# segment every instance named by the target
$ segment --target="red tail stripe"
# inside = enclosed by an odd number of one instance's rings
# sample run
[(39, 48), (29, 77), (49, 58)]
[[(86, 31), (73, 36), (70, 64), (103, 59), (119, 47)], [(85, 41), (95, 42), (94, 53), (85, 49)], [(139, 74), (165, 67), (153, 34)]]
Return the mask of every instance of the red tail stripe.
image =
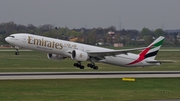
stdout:
[(149, 47), (144, 50), (139, 54), (139, 58), (136, 60), (126, 65), (129, 65), (137, 63), (143, 60), (144, 60), (145, 56), (149, 50), (150, 50), (152, 46)]

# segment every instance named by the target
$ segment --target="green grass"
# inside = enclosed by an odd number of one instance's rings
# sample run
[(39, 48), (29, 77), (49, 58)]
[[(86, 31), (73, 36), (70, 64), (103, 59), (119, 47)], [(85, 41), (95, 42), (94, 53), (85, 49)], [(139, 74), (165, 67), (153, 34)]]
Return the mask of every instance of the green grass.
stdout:
[[(33, 51), (20, 51), (20, 55), (14, 55), (14, 52), (12, 51), (0, 51), (0, 72), (42, 72), (50, 72), (69, 71), (95, 71), (92, 69), (88, 68), (88, 67), (83, 70), (81, 70), (73, 66), (73, 62), (74, 63), (77, 61), (70, 59), (65, 59), (61, 61), (49, 60), (46, 55), (46, 53), (39, 52)], [(141, 68), (142, 67), (136, 68), (131, 68), (133, 67), (128, 68), (124, 67), (110, 65), (99, 63), (97, 63), (95, 64), (99, 66), (99, 70), (96, 71), (161, 71), (180, 70), (179, 66), (180, 64), (180, 56), (179, 52), (166, 52), (160, 51), (157, 57), (157, 59), (162, 60), (174, 60), (177, 62), (175, 63), (171, 63), (163, 64), (160, 66), (156, 66)], [(86, 64), (89, 62), (82, 62), (82, 64), (86, 66)]]
[(45, 80), (4, 80), (0, 81), (0, 101), (54, 101), (132, 101), (149, 100), (162, 99), (160, 100), (167, 99), (180, 99), (180, 95), (179, 97), (180, 92), (180, 88), (179, 83), (180, 85), (180, 79), (178, 78), (165, 78), (159, 79), (161, 78), (152, 79), (154, 78), (151, 78), (147, 79), (136, 79), (136, 81), (135, 82), (131, 82), (123, 81), (120, 79), (73, 79)]

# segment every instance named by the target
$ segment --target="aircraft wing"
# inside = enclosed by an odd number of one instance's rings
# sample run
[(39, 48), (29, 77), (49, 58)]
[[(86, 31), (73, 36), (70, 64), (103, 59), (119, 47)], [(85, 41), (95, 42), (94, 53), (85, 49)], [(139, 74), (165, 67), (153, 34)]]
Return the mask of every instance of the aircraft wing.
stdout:
[(117, 50), (103, 51), (89, 51), (87, 52), (90, 56), (99, 60), (104, 58), (106, 56), (114, 56), (120, 54), (126, 54), (130, 51), (141, 50), (146, 48), (148, 47), (142, 47), (140, 48), (127, 49)]
[(175, 61), (171, 60), (152, 60), (148, 61), (145, 62), (149, 63), (175, 63)]

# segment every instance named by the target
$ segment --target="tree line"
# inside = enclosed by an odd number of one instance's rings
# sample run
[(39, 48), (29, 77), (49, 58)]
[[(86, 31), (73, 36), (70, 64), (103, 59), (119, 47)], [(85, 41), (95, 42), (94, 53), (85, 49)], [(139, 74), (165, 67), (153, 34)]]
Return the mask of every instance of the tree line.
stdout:
[[(70, 40), (72, 38), (77, 38), (77, 42), (93, 45), (100, 45), (98, 44), (99, 42), (103, 43), (103, 46), (113, 46), (114, 43), (121, 43), (125, 46), (145, 46), (149, 44), (155, 39), (160, 36), (165, 36), (166, 38), (164, 44), (163, 42), (163, 46), (180, 46), (180, 41), (178, 35), (180, 33), (175, 32), (173, 33), (169, 33), (159, 28), (159, 29), (154, 30), (150, 30), (147, 28), (142, 28), (142, 30), (140, 31), (133, 29), (135, 30), (127, 30), (123, 29), (121, 30), (117, 30), (115, 26), (111, 26), (107, 28), (101, 28), (101, 27), (89, 29), (84, 28), (74, 29), (70, 29), (67, 27), (57, 27), (50, 24), (47, 24), (39, 26), (35, 26), (32, 24), (25, 25), (17, 24), (13, 22), (8, 22), (6, 23), (1, 23), (0, 26), (0, 45), (7, 45), (7, 44), (4, 39), (11, 34), (18, 33), (30, 33), (32, 34), (45, 36), (55, 38), (66, 40)], [(116, 33), (114, 34), (108, 34), (109, 31)]]

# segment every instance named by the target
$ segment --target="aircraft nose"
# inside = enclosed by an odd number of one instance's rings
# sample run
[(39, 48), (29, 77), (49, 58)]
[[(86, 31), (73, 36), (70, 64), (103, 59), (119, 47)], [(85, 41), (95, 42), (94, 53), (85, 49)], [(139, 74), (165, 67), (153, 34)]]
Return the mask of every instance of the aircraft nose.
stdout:
[(8, 42), (9, 38), (7, 37), (6, 36), (5, 41)]
[(14, 38), (16, 37), (13, 35), (11, 35), (7, 37), (6, 36), (5, 41), (11, 45), (14, 45), (15, 43)]
[(7, 37), (6, 36), (5, 41), (10, 44), (11, 43), (12, 43), (11, 37)]

